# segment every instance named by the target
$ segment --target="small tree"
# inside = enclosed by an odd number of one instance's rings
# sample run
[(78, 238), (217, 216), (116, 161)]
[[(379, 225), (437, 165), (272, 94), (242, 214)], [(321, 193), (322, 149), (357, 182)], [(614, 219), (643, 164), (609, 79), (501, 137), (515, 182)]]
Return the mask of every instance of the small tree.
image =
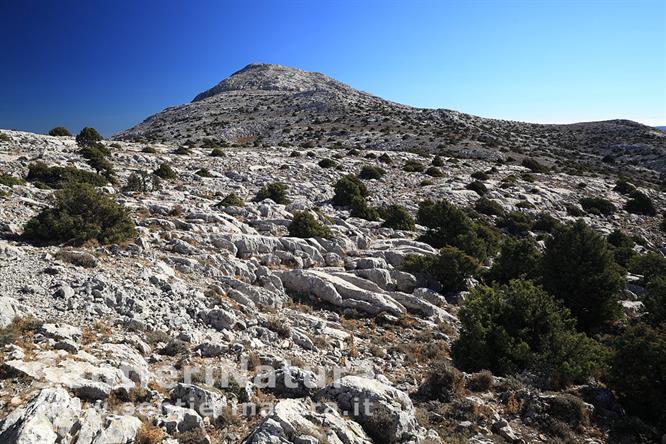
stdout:
[(575, 322), (569, 311), (539, 287), (529, 281), (513, 280), (507, 285), (495, 288), (480, 286), (473, 289), (459, 313), (461, 327), (459, 339), (453, 344), (452, 353), (455, 365), (462, 370), (470, 372), (488, 369), (499, 375), (511, 375), (527, 370), (541, 376), (546, 386), (558, 388), (573, 383), (582, 382), (590, 376), (602, 374), (606, 356), (602, 347), (593, 340), (575, 330)]
[(24, 236), (27, 240), (40, 244), (59, 244), (67, 242), (76, 245), (80, 245), (89, 240), (96, 240), (102, 244), (122, 242), (135, 234), (134, 225), (125, 208), (114, 201), (109, 195), (96, 191), (93, 186), (82, 183), (71, 183), (55, 193), (55, 205), (44, 210), (28, 221), (24, 229)]
[(288, 228), (289, 230), (289, 236), (303, 238), (319, 237), (328, 239), (333, 237), (331, 230), (325, 225), (316, 219), (310, 211), (296, 211), (294, 215), (293, 219)]
[(67, 129), (61, 126), (54, 128), (50, 130), (48, 134), (51, 136), (61, 137), (70, 136), (72, 135)]
[(440, 167), (444, 166), (444, 162), (440, 156), (439, 155), (435, 155), (431, 163), (432, 166), (436, 167)]
[(594, 331), (609, 321), (616, 319), (619, 314), (618, 294), (623, 285), (623, 279), (604, 238), (595, 232), (580, 219), (575, 224), (557, 232), (546, 242), (546, 250), (543, 261), (543, 279), (544, 287), (550, 294), (563, 301), (579, 321), (579, 327), (585, 331)]
[(76, 137), (77, 144), (81, 147), (85, 147), (94, 146), (98, 142), (102, 140), (101, 136), (94, 128), (88, 127), (84, 127), (81, 131)]
[(256, 202), (260, 202), (266, 199), (270, 199), (279, 204), (288, 204), (289, 200), (287, 196), (287, 192), (288, 188), (285, 184), (279, 183), (269, 183), (260, 189), (257, 193), (254, 200)]
[(383, 227), (396, 229), (397, 230), (407, 230), (409, 231), (414, 230), (415, 226), (414, 220), (407, 210), (403, 207), (399, 205), (393, 204), (382, 210), (382, 215), (384, 219)]

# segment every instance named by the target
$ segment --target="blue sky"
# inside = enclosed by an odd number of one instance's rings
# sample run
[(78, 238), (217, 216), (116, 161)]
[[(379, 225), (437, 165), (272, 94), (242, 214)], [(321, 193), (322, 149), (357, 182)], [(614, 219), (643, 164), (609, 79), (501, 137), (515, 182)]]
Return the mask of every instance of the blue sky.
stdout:
[(126, 128), (167, 107), (190, 101), (196, 95), (247, 64), (255, 62), (277, 63), (322, 72), (353, 86), (391, 100), (415, 106), (448, 108), (483, 116), (538, 122), (566, 122), (626, 118), (654, 125), (666, 125), (666, 0), (464, 0), (251, 1), (214, 1), (2, 0), (0, 15), (0, 127), (42, 132), (61, 124), (76, 132), (83, 126), (94, 126), (107, 136)]

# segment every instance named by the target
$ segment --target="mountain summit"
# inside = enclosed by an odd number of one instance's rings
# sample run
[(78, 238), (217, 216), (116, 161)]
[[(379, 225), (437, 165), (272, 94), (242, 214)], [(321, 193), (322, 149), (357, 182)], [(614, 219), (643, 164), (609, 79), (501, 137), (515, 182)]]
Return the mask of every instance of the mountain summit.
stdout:
[(352, 88), (321, 73), (303, 71), (298, 69), (274, 64), (250, 64), (235, 73), (212, 88), (199, 94), (194, 98), (193, 103), (226, 92), (255, 90), (270, 91), (303, 92), (320, 90), (351, 94), (355, 92)]
[(339, 147), (438, 153), (455, 153), (459, 156), (503, 160), (533, 152), (553, 162), (560, 160), (569, 165), (611, 167), (614, 161), (617, 165), (634, 165), (660, 172), (666, 171), (666, 133), (628, 120), (618, 120), (562, 125), (547, 125), (483, 118), (445, 109), (421, 109), (395, 103), (355, 89), (326, 75), (273, 64), (251, 64), (195, 97), (191, 103), (169, 108), (148, 118), (143, 122), (117, 135), (117, 139), (147, 142), (172, 142), (194, 145), (206, 140), (221, 144), (264, 146), (274, 145), (304, 147)]

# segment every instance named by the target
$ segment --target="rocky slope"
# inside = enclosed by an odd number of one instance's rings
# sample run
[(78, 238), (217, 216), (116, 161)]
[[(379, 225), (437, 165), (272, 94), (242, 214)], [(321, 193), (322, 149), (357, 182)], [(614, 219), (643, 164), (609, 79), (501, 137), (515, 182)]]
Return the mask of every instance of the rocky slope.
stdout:
[[(567, 393), (543, 393), (525, 381), (492, 377), (485, 388), (469, 386), (454, 404), (421, 400), (417, 392), (432, 365), (445, 359), (458, 328), (457, 311), (464, 294), (444, 295), (422, 277), (401, 270), (400, 264), (408, 254), (432, 254), (434, 248), (415, 240), (419, 232), (396, 231), (349, 215), (349, 211), (331, 206), (332, 184), (344, 174), (357, 173), (363, 165), (378, 164), (379, 151), (367, 150), (355, 154), (322, 146), (292, 158), (293, 147), (226, 148), (224, 157), (210, 157), (208, 149), (194, 148), (190, 154), (177, 155), (173, 144), (152, 143), (155, 153), (144, 153), (144, 143), (122, 142), (110, 148), (119, 184), (103, 188), (130, 209), (139, 230), (135, 239), (123, 245), (71, 247), (33, 247), (17, 238), (25, 222), (48, 203), (52, 192), (33, 185), (0, 186), (0, 327), (20, 333), (0, 350), (0, 442), (43, 443), (217, 442), (278, 443), (536, 442), (554, 438), (544, 425), (556, 423), (579, 442), (605, 442), (608, 436), (603, 421), (591, 423), (589, 417), (618, 411), (607, 391), (595, 386), (574, 387)], [(442, 178), (402, 171), (406, 160), (432, 161), (412, 153), (396, 151), (383, 179), (367, 181), (373, 206), (398, 202), (414, 212), (419, 200), (445, 198), (460, 205), (472, 205), (479, 196), (466, 188), (474, 171), (491, 171), (488, 196), (507, 208), (535, 214), (545, 210), (560, 220), (571, 220), (565, 205), (576, 205), (581, 195), (606, 196), (621, 209), (625, 197), (613, 191), (614, 179), (601, 176), (571, 176), (565, 173), (528, 174), (525, 167), (479, 160), (445, 159)], [(0, 165), (3, 173), (24, 177), (31, 160), (88, 169), (73, 139), (2, 130)], [(280, 78), (250, 92), (261, 104), (265, 98), (336, 96), (340, 90), (355, 106), (387, 103), (331, 82), (323, 91), (299, 90), (305, 82)], [(650, 247), (664, 246), (657, 219), (619, 211), (610, 217), (588, 216), (586, 221), (603, 233), (619, 227), (645, 238)], [(165, 113), (196, 112), (197, 103), (220, 110), (220, 103), (247, 99), (254, 82), (231, 78), (188, 106)], [(162, 182), (161, 189), (143, 193), (120, 191), (132, 171), (152, 171), (167, 160), (178, 174), (178, 180)], [(331, 228), (334, 240), (289, 238), (287, 228), (295, 211), (314, 208), (314, 216)], [(250, 202), (262, 184), (279, 181), (287, 185), (291, 203)], [(573, 420), (552, 407), (574, 400), (585, 408)], [(219, 206), (220, 199), (233, 192), (247, 201), (244, 207)], [(340, 157), (340, 168), (321, 169), (319, 159)], [(665, 207), (662, 194), (645, 189), (661, 208)], [(231, 372), (240, 379), (233, 383), (223, 383), (221, 376)], [(640, 302), (631, 299), (624, 304), (629, 312), (640, 308)], [(589, 405), (578, 398), (594, 392)], [(365, 402), (372, 404), (373, 415), (362, 409)], [(251, 409), (268, 405), (263, 416)]]
[(417, 150), (432, 153), (455, 152), (464, 156), (489, 159), (516, 157), (528, 153), (569, 168), (620, 169), (626, 174), (634, 173), (644, 179), (656, 180), (666, 169), (666, 134), (659, 130), (626, 120), (617, 120), (566, 125), (545, 125), (483, 118), (444, 109), (419, 109), (391, 102), (354, 89), (324, 75), (277, 65), (257, 64), (248, 66), (198, 96), (191, 103), (169, 108), (148, 118), (140, 124), (117, 135), (118, 139), (153, 142), (199, 143), (205, 139), (240, 145), (270, 145), (324, 147), (344, 146), (380, 150)]

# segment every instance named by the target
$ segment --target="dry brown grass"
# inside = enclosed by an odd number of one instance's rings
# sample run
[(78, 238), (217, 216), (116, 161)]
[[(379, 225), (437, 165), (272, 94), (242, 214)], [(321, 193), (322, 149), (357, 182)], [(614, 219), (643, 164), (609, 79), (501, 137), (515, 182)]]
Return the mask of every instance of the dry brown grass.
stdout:
[(136, 435), (134, 440), (135, 444), (157, 444), (161, 442), (165, 439), (166, 435), (161, 429), (147, 422), (144, 422), (141, 427), (138, 431)]

